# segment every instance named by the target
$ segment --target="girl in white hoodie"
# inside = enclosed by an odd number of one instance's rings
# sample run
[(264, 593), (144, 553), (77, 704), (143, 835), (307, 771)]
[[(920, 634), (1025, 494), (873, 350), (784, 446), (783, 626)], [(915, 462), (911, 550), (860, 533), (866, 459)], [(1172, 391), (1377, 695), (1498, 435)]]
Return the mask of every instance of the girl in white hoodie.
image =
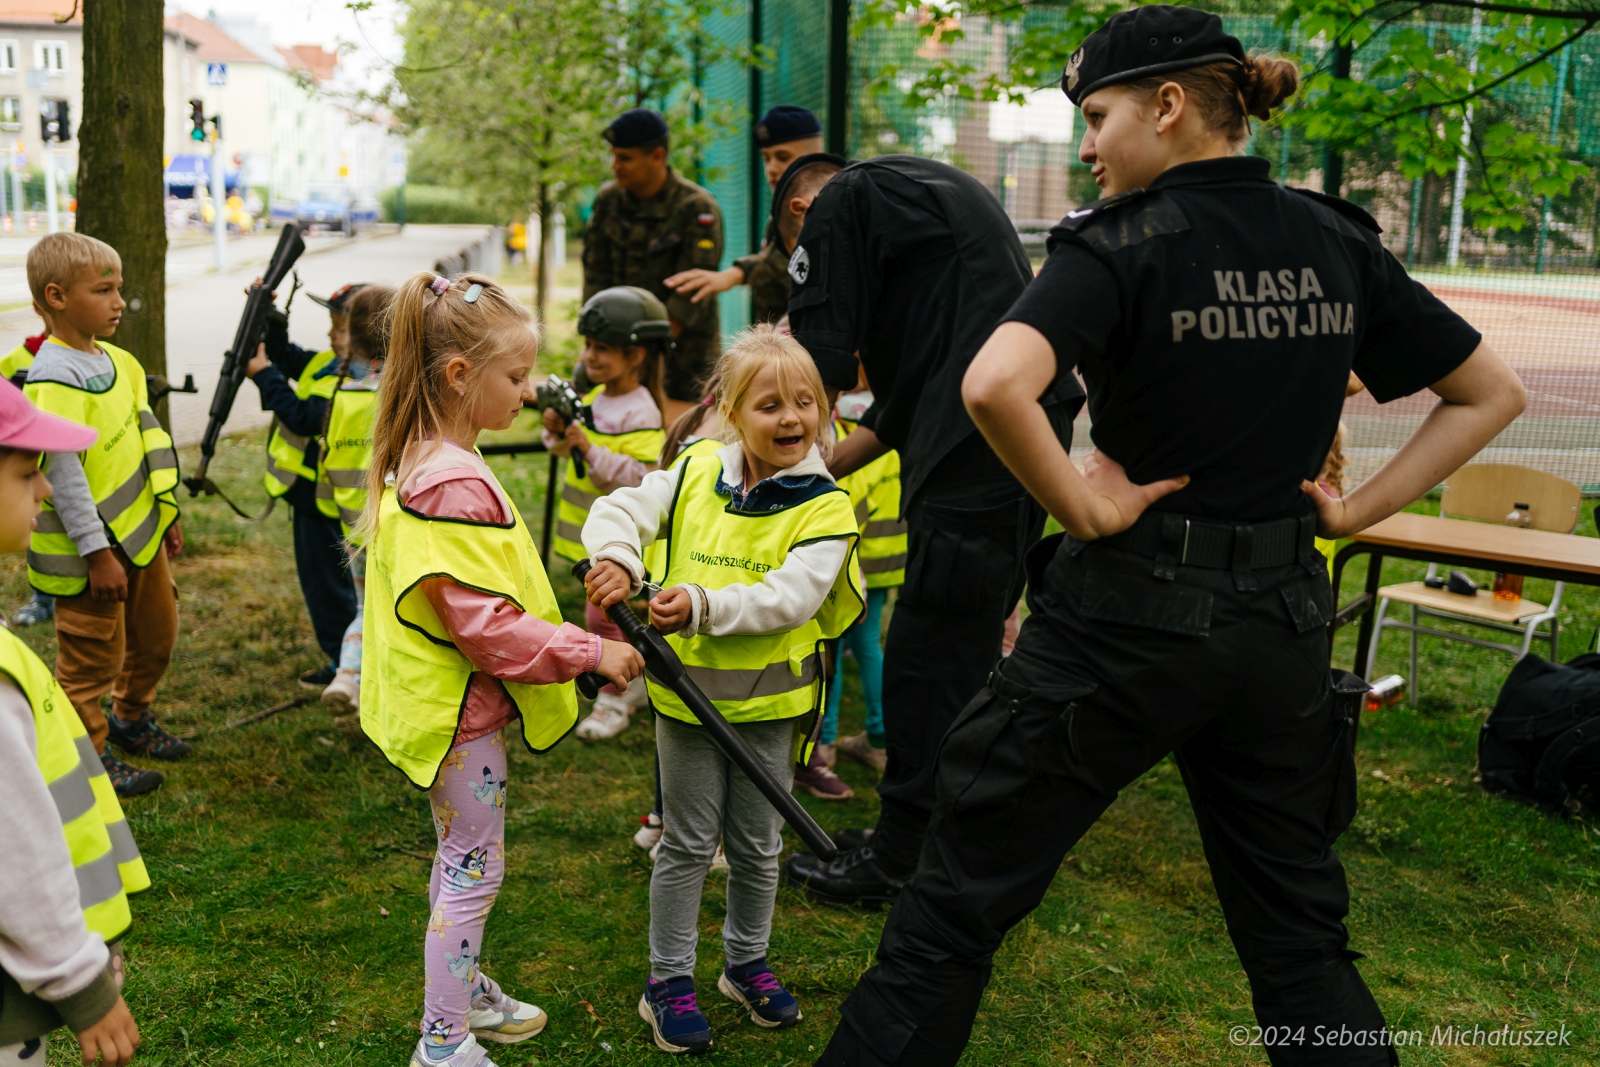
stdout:
[[(586, 580), (589, 601), (602, 609), (641, 591), (644, 547), (665, 539), (662, 591), (650, 601), (651, 622), (674, 646), (690, 675), (780, 781), (792, 781), (796, 736), (812, 737), (824, 690), (820, 643), (842, 634), (863, 608), (856, 525), (848, 495), (834, 484), (816, 444), (827, 402), (814, 362), (794, 339), (763, 326), (742, 332), (719, 360), (720, 414), (726, 446), (714, 455), (695, 455), (596, 502), (583, 529), (584, 547), (596, 564)], [(650, 680), (649, 697), (655, 711), (665, 829), (651, 884), (650, 975), (638, 1009), (668, 1052), (703, 1051), (713, 1043), (710, 1029), (698, 1005), (693, 979), (701, 886), (721, 839), (730, 869), (720, 992), (748, 1009), (756, 1025), (776, 1029), (800, 1022), (800, 1006), (777, 980), (766, 960), (779, 868), (781, 818), (755, 787), (729, 762), (674, 693)]]

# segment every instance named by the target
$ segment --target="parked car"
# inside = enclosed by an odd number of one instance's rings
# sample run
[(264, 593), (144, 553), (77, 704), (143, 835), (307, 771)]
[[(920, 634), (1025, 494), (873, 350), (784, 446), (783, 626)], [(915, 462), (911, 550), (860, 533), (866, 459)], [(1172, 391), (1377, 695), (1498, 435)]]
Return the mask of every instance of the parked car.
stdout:
[(296, 204), (295, 219), (303, 228), (321, 227), (337, 229), (348, 235), (353, 235), (355, 228), (352, 216), (352, 197), (348, 188), (341, 183), (310, 183)]
[(354, 224), (359, 225), (376, 224), (382, 220), (382, 208), (380, 202), (375, 198), (369, 196), (359, 198), (354, 201), (351, 210), (351, 219)]

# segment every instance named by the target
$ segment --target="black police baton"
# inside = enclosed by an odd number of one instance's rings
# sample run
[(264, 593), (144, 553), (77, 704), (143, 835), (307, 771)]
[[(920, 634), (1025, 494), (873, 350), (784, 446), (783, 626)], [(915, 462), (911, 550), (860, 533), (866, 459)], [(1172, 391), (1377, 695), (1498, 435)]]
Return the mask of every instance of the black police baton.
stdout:
[[(623, 599), (605, 609), (608, 616), (645, 660), (646, 668), (656, 681), (670, 688), (686, 705), (730, 760), (750, 779), (810, 849), (826, 863), (839, 853), (836, 845), (788, 790), (778, 782), (691, 678), (680, 658), (659, 632), (642, 621)], [(576, 679), (580, 691), (591, 700), (608, 680), (590, 672)], [(587, 558), (573, 565), (572, 574), (582, 582), (593, 566)]]

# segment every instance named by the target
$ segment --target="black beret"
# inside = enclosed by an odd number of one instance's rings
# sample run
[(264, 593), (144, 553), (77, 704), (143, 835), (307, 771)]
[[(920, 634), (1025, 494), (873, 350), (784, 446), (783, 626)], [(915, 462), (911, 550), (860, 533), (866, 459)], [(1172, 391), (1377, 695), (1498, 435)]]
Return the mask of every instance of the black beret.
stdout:
[(822, 127), (815, 114), (806, 108), (793, 105), (778, 105), (769, 109), (758, 121), (754, 129), (754, 136), (758, 146), (763, 148), (822, 135)]
[(622, 113), (606, 128), (602, 135), (605, 140), (616, 148), (632, 148), (658, 141), (668, 136), (668, 126), (662, 114), (647, 108), (634, 108)]
[(770, 219), (775, 226), (780, 217), (782, 208), (787, 202), (787, 192), (795, 177), (803, 170), (815, 164), (824, 163), (831, 164), (841, 169), (849, 165), (851, 161), (836, 154), (822, 152), (804, 155), (792, 161), (774, 186), (771, 202)]
[(1090, 94), (1102, 88), (1216, 62), (1230, 62), (1242, 66), (1245, 56), (1242, 44), (1224, 31), (1222, 20), (1217, 15), (1187, 7), (1152, 5), (1121, 12), (1087, 37), (1065, 66), (1061, 84), (1064, 93), (1077, 106)]

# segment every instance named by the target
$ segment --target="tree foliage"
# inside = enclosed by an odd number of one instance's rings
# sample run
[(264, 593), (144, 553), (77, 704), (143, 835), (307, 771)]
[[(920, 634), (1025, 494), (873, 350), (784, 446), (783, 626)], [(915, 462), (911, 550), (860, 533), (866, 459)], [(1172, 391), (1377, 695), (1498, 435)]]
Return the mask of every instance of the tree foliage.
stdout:
[[(1304, 43), (1298, 55), (1305, 81), (1295, 105), (1276, 120), (1337, 151), (1393, 165), (1407, 178), (1449, 174), (1465, 156), (1476, 178), (1463, 202), (1476, 227), (1522, 229), (1544, 198), (1567, 195), (1588, 169), (1550, 124), (1546, 109), (1528, 115), (1501, 102), (1508, 89), (1555, 91), (1558, 54), (1600, 25), (1600, 8), (1585, 8), (1556, 0), (1498, 3), (1491, 0), (1246, 0), (1205, 5), (1224, 13), (1273, 15), (1287, 39)], [(876, 91), (903, 92), (911, 105), (923, 106), (940, 99), (1013, 100), (1033, 89), (1053, 84), (1082, 39), (1126, 6), (1101, 0), (948, 0), (934, 5), (914, 0), (868, 0), (857, 31), (914, 20), (928, 44), (914, 64), (888, 65), (872, 73)], [(976, 16), (1006, 28), (1007, 46), (999, 69), (959, 58), (964, 23)], [(1339, 46), (1348, 46), (1354, 76), (1338, 76), (1335, 59)]]

